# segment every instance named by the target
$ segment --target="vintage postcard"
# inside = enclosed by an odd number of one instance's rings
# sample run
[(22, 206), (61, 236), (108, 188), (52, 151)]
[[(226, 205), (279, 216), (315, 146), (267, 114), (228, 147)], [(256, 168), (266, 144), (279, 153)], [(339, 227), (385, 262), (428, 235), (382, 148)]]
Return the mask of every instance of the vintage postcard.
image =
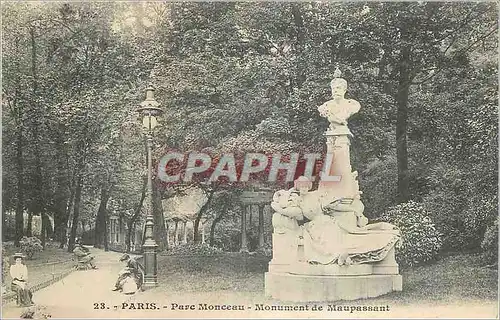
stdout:
[(304, 1), (290, 2), (2, 1), (2, 10), (2, 319), (32, 319), (307, 318), (339, 319), (462, 318), (498, 318), (498, 4), (494, 2), (354, 2)]

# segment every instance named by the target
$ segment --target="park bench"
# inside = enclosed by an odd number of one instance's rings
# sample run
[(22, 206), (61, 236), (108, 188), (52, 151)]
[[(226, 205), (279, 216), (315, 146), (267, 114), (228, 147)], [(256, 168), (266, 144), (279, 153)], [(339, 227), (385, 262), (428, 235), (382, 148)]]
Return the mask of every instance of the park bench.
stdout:
[(89, 262), (79, 260), (75, 255), (75, 263), (74, 268), (77, 270), (86, 270), (91, 269), (91, 267)]

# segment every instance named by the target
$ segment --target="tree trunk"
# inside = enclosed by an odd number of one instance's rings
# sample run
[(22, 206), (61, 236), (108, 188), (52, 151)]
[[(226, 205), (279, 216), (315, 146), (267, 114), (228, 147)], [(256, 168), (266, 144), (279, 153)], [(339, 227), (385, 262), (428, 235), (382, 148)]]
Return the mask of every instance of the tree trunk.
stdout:
[(104, 213), (104, 250), (105, 252), (109, 251), (109, 243), (110, 241), (109, 236), (109, 232), (108, 228), (109, 224), (109, 215), (107, 214), (107, 210), (105, 210)]
[(170, 248), (170, 232), (169, 228), (170, 226), (166, 220), (165, 223), (165, 232), (167, 235), (167, 247), (164, 249), (169, 250)]
[[(86, 152), (87, 154), (86, 146), (88, 143), (85, 139), (81, 139), (78, 143), (76, 148), (77, 164), (75, 169), (75, 173), (74, 180), (75, 188), (73, 210), (73, 216), (71, 220), (71, 229), (69, 237), (68, 246), (68, 252), (72, 252), (74, 248), (75, 238), (76, 238), (77, 224), (79, 220), (80, 208), (83, 185), (83, 176), (86, 164)], [(88, 128), (85, 126), (82, 131), (82, 136), (85, 137), (87, 136)]]
[(208, 209), (215, 193), (216, 192), (216, 188), (214, 188), (209, 191), (208, 195), (207, 200), (204, 204), (200, 209), (195, 219), (193, 230), (193, 240), (194, 244), (199, 242), (199, 234), (198, 236), (199, 224), (201, 219), (203, 215)]
[(47, 228), (46, 226), (47, 236), (48, 238), (53, 240), (55, 233), (55, 224), (53, 216), (49, 216), (49, 215), (44, 213), (47, 219)]
[(258, 208), (259, 212), (258, 229), (258, 249), (263, 248), (264, 244), (264, 205), (259, 205)]
[(215, 238), (215, 229), (217, 224), (221, 219), (221, 218), (219, 219), (220, 216), (216, 217), (212, 223), (211, 225), (209, 238), (209, 242), (210, 246), (214, 246)]
[(16, 150), (17, 178), (17, 198), (15, 218), (15, 246), (19, 247), (19, 242), (24, 235), (24, 199), (23, 176), (24, 165), (23, 156), (23, 128), (22, 123), (19, 123), (18, 126)]
[(41, 227), (40, 238), (42, 246), (45, 250), (46, 238), (46, 219), (44, 218), (44, 214), (42, 213), (40, 218), (41, 222)]
[(72, 183), (70, 187), (70, 197), (68, 200), (65, 210), (64, 229), (62, 233), (62, 235), (60, 247), (62, 249), (67, 242), (70, 236), (71, 225), (72, 219), (72, 210), (74, 202), (76, 188), (75, 187), (75, 178), (73, 178)]
[(68, 252), (72, 252), (74, 248), (75, 239), (76, 237), (77, 225), (79, 218), (80, 211), (80, 207), (83, 184), (81, 173), (78, 173), (77, 181), (76, 186), (75, 192), (75, 196), (72, 221), (71, 230), (71, 231), (68, 244)]
[(248, 225), (251, 229), (252, 223), (252, 219), (254, 208), (254, 206), (250, 205), (249, 207), (250, 211), (249, 209), (248, 224)]
[(32, 91), (32, 107), (31, 126), (33, 147), (35, 164), (34, 181), (35, 207), (33, 214), (41, 217), (41, 238), (42, 246), (45, 247), (46, 235), (45, 236), (46, 228), (46, 219), (42, 216), (45, 209), (43, 190), (44, 190), (43, 184), (42, 165), (41, 160), (40, 145), (41, 141), (39, 132), (40, 126), (39, 122), (43, 116), (39, 111), (40, 110), (40, 106), (34, 103), (38, 100), (38, 88), (37, 55), (37, 48), (34, 27), (30, 28), (31, 48), (31, 55)]
[[(140, 242), (142, 239), (139, 238), (140, 234), (137, 231), (137, 223), (136, 221), (133, 225), (133, 240), (131, 240), (134, 244), (134, 250), (136, 250), (136, 244)], [(131, 252), (131, 249), (130, 250)]]
[(407, 136), (408, 114), (408, 100), (410, 81), (410, 48), (407, 42), (407, 32), (403, 27), (402, 34), (402, 38), (403, 48), (402, 46), (399, 67), (399, 79), (396, 97), (397, 105), (396, 143), (398, 175), (398, 193), (397, 195), (399, 203), (405, 202), (409, 200), (409, 186), (408, 163)]
[(183, 239), (182, 243), (185, 244), (187, 244), (187, 221), (184, 221), (183, 224)]
[(293, 19), (296, 29), (296, 44), (295, 48), (297, 53), (297, 57), (296, 64), (297, 72), (295, 81), (291, 81), (291, 84), (295, 83), (295, 85), (300, 89), (306, 80), (306, 73), (305, 73), (307, 61), (304, 58), (305, 36), (305, 30), (303, 17), (299, 7), (302, 5), (300, 3), (296, 3), (291, 6)]
[(65, 223), (66, 218), (64, 217), (65, 211), (64, 209), (66, 201), (62, 200), (54, 206), (54, 240), (59, 241), (62, 243), (64, 237), (65, 229)]
[(147, 179), (147, 175), (143, 177), (143, 183), (141, 197), (138, 204), (135, 208), (134, 213), (131, 218), (128, 222), (127, 225), (128, 229), (126, 237), (126, 244), (127, 252), (130, 252), (131, 248), (131, 238), (132, 232), (135, 232), (135, 228), (136, 222), (139, 216), (145, 200), (146, 196)]
[[(67, 155), (64, 149), (64, 140), (62, 139), (62, 135), (58, 135), (57, 142), (57, 183), (54, 207), (54, 239), (60, 242), (63, 247), (64, 245), (66, 228), (68, 217), (66, 208), (68, 201), (68, 189), (71, 188), (67, 174), (67, 168), (65, 164), (67, 160)], [(60, 128), (61, 132), (62, 128)]]
[(247, 234), (246, 215), (246, 206), (242, 204), (241, 209), (241, 245), (240, 252), (248, 252), (247, 239)]
[(214, 220), (211, 225), (210, 232), (210, 236), (209, 242), (210, 246), (214, 246), (215, 238), (215, 232), (216, 226), (222, 219), (225, 216), (226, 212), (226, 207), (224, 206), (220, 212), (220, 213)]
[(99, 208), (96, 216), (95, 229), (95, 236), (94, 247), (102, 249), (106, 245), (105, 234), (107, 225), (106, 221), (106, 217), (107, 205), (110, 195), (106, 184), (101, 187), (101, 199)]
[(178, 244), (179, 231), (178, 226), (178, 222), (180, 221), (176, 220), (175, 222), (174, 239), (174, 245), (177, 246)]
[(41, 239), (42, 245), (45, 249), (46, 239), (47, 241), (47, 236), (50, 236), (50, 232), (51, 228), (50, 225), (50, 221), (46, 213), (41, 213), (41, 225), (42, 223), (41, 230)]
[(28, 217), (27, 228), (26, 233), (27, 237), (31, 237), (33, 236), (32, 231), (32, 222), (33, 214), (34, 213), (28, 212)]
[(118, 242), (121, 244), (123, 244), (123, 215), (122, 211), (119, 215), (118, 224), (118, 231), (119, 229), (118, 236)]
[(202, 222), (201, 225), (201, 243), (204, 244), (205, 244), (205, 223)]

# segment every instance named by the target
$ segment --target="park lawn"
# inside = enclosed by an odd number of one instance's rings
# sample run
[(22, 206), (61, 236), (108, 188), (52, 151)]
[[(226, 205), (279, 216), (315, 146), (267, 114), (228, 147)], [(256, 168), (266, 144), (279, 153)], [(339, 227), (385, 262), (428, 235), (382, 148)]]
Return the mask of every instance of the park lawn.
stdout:
[(411, 268), (402, 271), (403, 281), (403, 292), (399, 293), (392, 293), (379, 298), (380, 304), (389, 299), (400, 304), (411, 304), (418, 301), (433, 304), (434, 302), (451, 303), (464, 302), (497, 301), (498, 297), (498, 270), (487, 268), (481, 265), (481, 254), (475, 253), (471, 254), (461, 254), (445, 257), (430, 265)]
[(256, 292), (263, 292), (264, 288), (264, 281), (263, 274), (267, 271), (267, 267), (269, 260), (267, 257), (236, 253), (225, 253), (212, 256), (158, 256), (158, 281), (169, 285), (161, 288), (170, 291), (191, 292), (195, 291), (204, 292), (224, 290)]
[[(264, 274), (267, 270), (267, 258), (242, 254), (231, 253), (212, 257), (186, 256), (159, 256), (158, 278), (160, 286), (152, 291), (151, 294), (165, 293), (169, 297), (179, 294), (222, 293), (228, 297), (232, 296), (242, 298), (248, 302), (260, 303), (267, 300), (264, 296)], [(403, 278), (403, 292), (395, 292), (376, 298), (369, 299), (371, 304), (388, 304), (409, 305), (461, 303), (496, 302), (498, 289), (498, 270), (481, 267), (480, 254), (458, 254), (442, 258), (429, 265), (414, 267), (401, 270)]]
[[(29, 285), (33, 286), (52, 279), (56, 276), (68, 271), (74, 266), (73, 253), (68, 253), (66, 249), (59, 249), (57, 243), (49, 243), (44, 250), (44, 251), (34, 254), (33, 259), (24, 261), (28, 269), (29, 281)], [(8, 244), (5, 247), (5, 254), (10, 257), (9, 263), (13, 263), (12, 255), (20, 249)], [(6, 285), (11, 282), (10, 274), (5, 281)], [(5, 268), (10, 266), (2, 266)]]

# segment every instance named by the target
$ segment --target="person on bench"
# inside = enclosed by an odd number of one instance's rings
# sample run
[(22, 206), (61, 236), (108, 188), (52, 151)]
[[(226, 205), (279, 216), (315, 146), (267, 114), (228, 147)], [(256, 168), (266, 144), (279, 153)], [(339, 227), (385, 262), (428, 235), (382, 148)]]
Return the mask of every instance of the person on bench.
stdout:
[(92, 269), (97, 269), (96, 265), (94, 263), (94, 256), (91, 255), (89, 249), (83, 246), (78, 238), (75, 241), (75, 248), (73, 252), (77, 258), (79, 263), (86, 265), (90, 265)]
[(15, 253), (14, 258), (15, 264), (10, 267), (10, 274), (12, 278), (11, 288), (17, 295), (17, 305), (20, 306), (26, 307), (34, 305), (32, 298), (32, 294), (31, 290), (27, 287), (28, 273), (27, 266), (22, 263), (24, 256), (22, 253)]

